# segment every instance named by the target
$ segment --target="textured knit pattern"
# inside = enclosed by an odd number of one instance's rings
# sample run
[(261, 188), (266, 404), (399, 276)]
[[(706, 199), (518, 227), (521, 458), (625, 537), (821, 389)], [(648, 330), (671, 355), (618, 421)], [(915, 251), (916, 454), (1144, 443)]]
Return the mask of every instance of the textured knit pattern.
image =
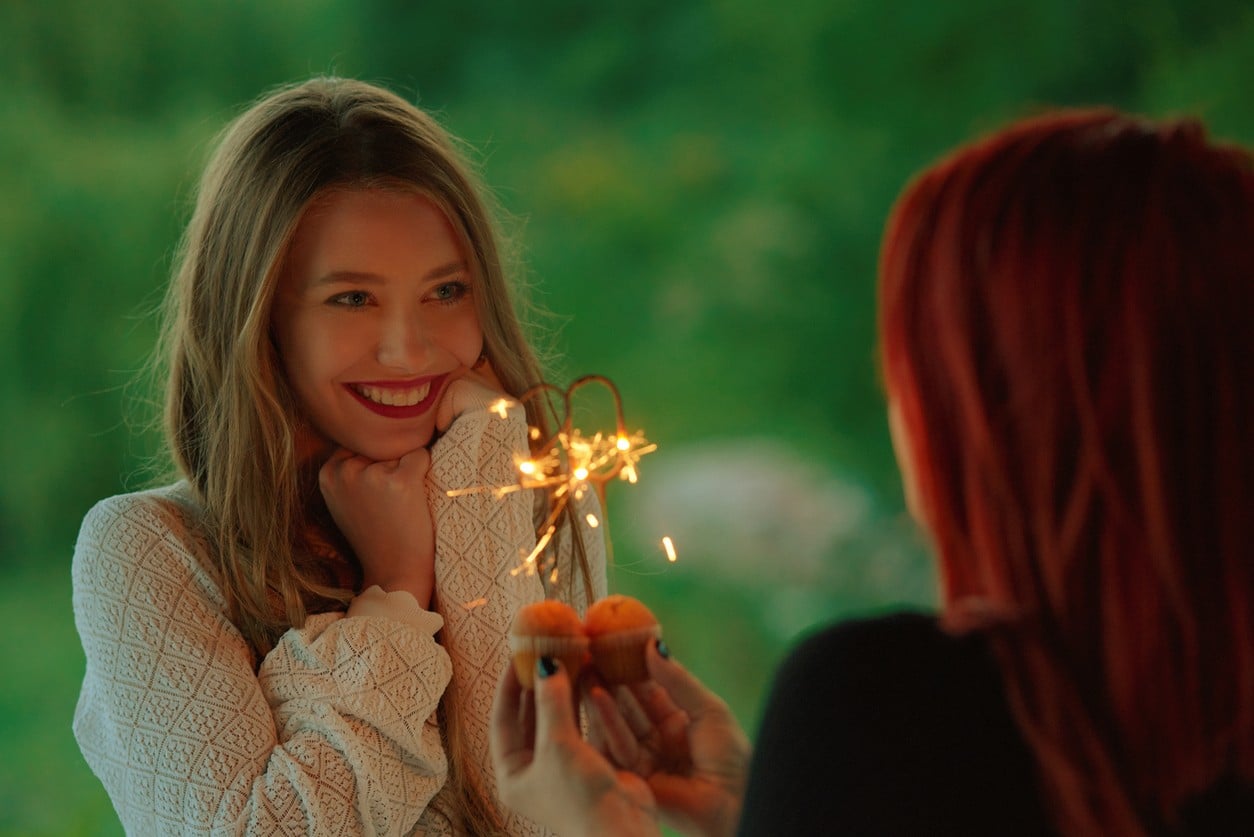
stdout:
[[(437, 644), (441, 618), (416, 607), (384, 616), (396, 601), (310, 617), (303, 628), (288, 630), (260, 665), (228, 615), (222, 588), (206, 543), (188, 523), (197, 514), (185, 485), (105, 499), (87, 514), (74, 554), (74, 613), (88, 663), (73, 728), (85, 758), (104, 785), (128, 834), (310, 834), (329, 835), (439, 833), (447, 826), (428, 806), (444, 785), (448, 767), (434, 711), (451, 678), (456, 678), (466, 719), (487, 719), (501, 659), (499, 651), (514, 604), (543, 595), (534, 576), (511, 576), (506, 568), (535, 540), (529, 517), (506, 501), (455, 503), (457, 513), (431, 503), (448, 530), (437, 532), (437, 598), (449, 619)], [(470, 483), (488, 483), (513, 465), (497, 428), (473, 414), (457, 420), (433, 452), (432, 479), (449, 472)], [(475, 766), (491, 788), (485, 728), (474, 720), (470, 738), (484, 758)], [(592, 553), (599, 591), (604, 589), (604, 555)], [(536, 833), (530, 823), (510, 821), (512, 833)], [(474, 476), (465, 469), (474, 463), (499, 469)], [(482, 598), (481, 607), (461, 607)], [(479, 569), (459, 565), (474, 560)]]
[[(514, 405), (504, 418), (485, 409), (464, 414), (434, 447), (427, 491), (437, 538), (435, 608), (446, 620), (442, 641), (453, 662), (453, 685), (463, 708), (460, 720), (469, 751), (473, 780), (494, 802), (497, 798), (489, 751), (490, 711), (499, 674), (509, 662), (507, 633), (515, 613), (523, 605), (543, 599), (546, 593), (541, 574), (524, 562), (536, 543), (532, 492), (518, 491), (499, 496), (489, 490), (449, 496), (451, 490), (508, 486), (517, 483), (516, 457), (528, 457), (527, 428), (522, 408)], [(605, 559), (601, 541), (585, 534), (596, 596), (605, 594)], [(510, 834), (544, 834), (548, 831), (496, 804)], [(586, 608), (581, 586), (571, 584), (573, 576), (559, 573), (556, 585), (562, 597), (581, 609)], [(571, 586), (581, 592), (571, 596)]]

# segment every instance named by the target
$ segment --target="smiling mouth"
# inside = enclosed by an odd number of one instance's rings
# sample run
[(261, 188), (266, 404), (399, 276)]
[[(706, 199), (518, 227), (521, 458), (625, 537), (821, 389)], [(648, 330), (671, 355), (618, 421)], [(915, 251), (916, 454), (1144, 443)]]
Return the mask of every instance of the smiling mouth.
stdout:
[(404, 407), (415, 406), (429, 395), (431, 388), (431, 381), (427, 381), (419, 386), (401, 389), (354, 384), (352, 388), (358, 395), (375, 404), (386, 406)]
[(444, 382), (448, 377), (447, 372), (420, 381), (398, 382), (392, 386), (382, 382), (364, 383), (345, 383), (344, 387), (360, 404), (372, 412), (387, 418), (398, 419), (414, 418), (425, 413), (436, 403)]

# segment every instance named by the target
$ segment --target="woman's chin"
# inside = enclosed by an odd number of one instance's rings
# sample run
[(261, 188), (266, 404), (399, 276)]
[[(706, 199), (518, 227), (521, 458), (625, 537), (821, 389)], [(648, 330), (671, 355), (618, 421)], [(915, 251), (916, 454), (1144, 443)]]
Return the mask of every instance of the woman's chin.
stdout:
[(427, 433), (424, 438), (416, 436), (397, 443), (383, 444), (378, 440), (354, 440), (357, 446), (342, 445), (363, 457), (376, 462), (397, 461), (416, 450), (429, 446), (431, 439), (431, 434)]

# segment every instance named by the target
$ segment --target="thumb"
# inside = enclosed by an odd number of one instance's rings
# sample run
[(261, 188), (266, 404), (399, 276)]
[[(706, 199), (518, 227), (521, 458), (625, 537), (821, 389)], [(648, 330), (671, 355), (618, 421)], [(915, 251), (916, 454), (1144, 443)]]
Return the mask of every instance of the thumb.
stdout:
[(431, 463), (430, 451), (426, 448), (418, 448), (400, 457), (398, 465), (399, 470), (408, 476), (419, 478), (424, 477), (428, 471)]
[(659, 640), (650, 644), (646, 656), (646, 660), (650, 676), (665, 689), (675, 704), (692, 718), (711, 711), (730, 712), (724, 701), (707, 688), (681, 665), (670, 658), (669, 653), (664, 656), (660, 651), (666, 646)]
[(442, 433), (447, 431), (453, 420), (457, 415), (455, 408), (453, 387), (457, 380), (449, 381), (436, 406), (435, 421), (437, 430)]
[(565, 669), (556, 658), (542, 657), (537, 661), (536, 679), (534, 684), (536, 721), (536, 745), (538, 750), (546, 742), (554, 741), (571, 735), (578, 736), (571, 696), (571, 682)]

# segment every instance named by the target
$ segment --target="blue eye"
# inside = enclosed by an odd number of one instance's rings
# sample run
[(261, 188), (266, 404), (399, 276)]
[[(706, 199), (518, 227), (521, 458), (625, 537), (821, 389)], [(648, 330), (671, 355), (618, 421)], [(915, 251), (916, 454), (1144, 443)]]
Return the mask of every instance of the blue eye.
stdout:
[(432, 298), (437, 302), (444, 304), (453, 304), (461, 301), (469, 294), (470, 290), (468, 284), (462, 281), (452, 281), (437, 286), (432, 292)]
[(328, 302), (331, 304), (352, 309), (362, 308), (369, 304), (371, 298), (369, 293), (358, 290), (354, 290), (335, 295)]

